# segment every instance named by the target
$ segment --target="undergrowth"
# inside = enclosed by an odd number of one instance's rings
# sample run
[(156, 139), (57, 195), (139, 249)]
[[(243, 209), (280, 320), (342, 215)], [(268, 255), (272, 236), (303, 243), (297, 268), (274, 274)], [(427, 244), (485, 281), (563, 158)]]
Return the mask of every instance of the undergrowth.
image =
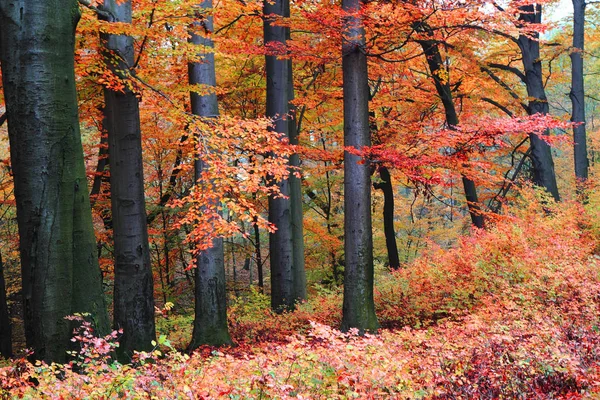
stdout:
[[(508, 215), (496, 218), (487, 231), (474, 232), (451, 250), (430, 247), (426, 254), (402, 271), (377, 274), (375, 296), (378, 315), (383, 328), (376, 336), (337, 332), (341, 316), (341, 292), (322, 290), (294, 312), (277, 315), (270, 311), (268, 298), (257, 291), (229, 304), (230, 330), (238, 346), (224, 349), (204, 348), (190, 357), (175, 351), (164, 337), (155, 352), (143, 355), (135, 366), (106, 362), (104, 353), (92, 351), (93, 340), (80, 335), (79, 341), (88, 345), (86, 356), (77, 358), (79, 367), (27, 363), (23, 358), (0, 370), (0, 397), (49, 398), (224, 398), (235, 399), (268, 398), (340, 399), (353, 398), (397, 398), (468, 399), (592, 398), (600, 396), (600, 259), (597, 255), (600, 220), (592, 198), (586, 209), (574, 203), (541, 204), (534, 193), (526, 191)], [(177, 347), (185, 347), (191, 317), (171, 316), (158, 324)], [(111, 345), (98, 342), (106, 351)]]

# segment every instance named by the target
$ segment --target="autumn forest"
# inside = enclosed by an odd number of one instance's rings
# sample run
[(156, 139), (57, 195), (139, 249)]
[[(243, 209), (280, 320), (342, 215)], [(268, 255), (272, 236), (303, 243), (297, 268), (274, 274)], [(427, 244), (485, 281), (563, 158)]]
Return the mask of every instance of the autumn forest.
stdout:
[(375, 399), (578, 399), (600, 397), (600, 173), (595, 157), (600, 150), (600, 41), (597, 3), (583, 0), (339, 0), (0, 0), (0, 398)]

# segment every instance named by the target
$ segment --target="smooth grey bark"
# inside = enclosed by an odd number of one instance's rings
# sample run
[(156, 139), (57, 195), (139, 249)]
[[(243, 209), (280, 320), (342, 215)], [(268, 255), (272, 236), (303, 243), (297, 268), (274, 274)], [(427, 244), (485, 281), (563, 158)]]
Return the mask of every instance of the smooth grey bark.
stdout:
[[(454, 129), (459, 125), (459, 120), (455, 105), (449, 80), (448, 79), (442, 80), (438, 71), (445, 69), (445, 67), (439, 49), (437, 42), (430, 40), (420, 40), (418, 41), (422, 48), (426, 57), (430, 72), (436, 88), (437, 93), (441, 100), (445, 111), (446, 121), (450, 129)], [(478, 228), (483, 229), (485, 226), (484, 218), (481, 212), (481, 206), (478, 197), (475, 183), (466, 176), (461, 174), (464, 192), (472, 224)]]
[[(549, 114), (549, 107), (544, 88), (540, 55), (539, 34), (535, 32), (528, 35), (520, 34), (517, 40), (518, 45), (521, 51), (525, 75), (525, 81), (529, 100), (527, 108), (528, 115)], [(531, 150), (531, 158), (533, 166), (533, 183), (543, 188), (551, 194), (556, 201), (560, 200), (556, 179), (553, 159), (550, 146), (536, 134), (529, 134)], [(519, 28), (534, 23), (541, 23), (542, 11), (542, 4), (532, 4), (519, 7)], [(543, 134), (548, 135), (548, 130)]]
[[(373, 294), (374, 277), (372, 227), (371, 222), (371, 185), (370, 162), (345, 150), (344, 155), (344, 201), (345, 261), (342, 330), (346, 331), (355, 327), (361, 332), (378, 330), (379, 326), (375, 313)], [(362, 4), (360, 0), (343, 0), (342, 5), (343, 9), (348, 15), (344, 17), (343, 26), (344, 37), (342, 42), (343, 98), (344, 126), (344, 146), (359, 149), (371, 145), (368, 107), (369, 97), (367, 62), (365, 50), (365, 33), (363, 24), (360, 18), (352, 14), (359, 12)]]
[[(146, 351), (152, 349), (152, 341), (156, 339), (154, 313), (153, 282), (149, 248), (145, 206), (139, 101), (127, 82), (134, 60), (133, 38), (123, 35), (102, 35), (105, 42), (105, 58), (107, 66), (125, 82), (125, 89), (121, 92), (104, 89), (105, 106), (104, 110), (109, 144), (111, 200), (115, 260), (114, 265), (115, 274), (114, 293), (114, 329), (123, 329), (117, 354), (120, 360), (129, 361), (134, 351)], [(132, 23), (131, 0), (118, 4), (117, 0), (104, 0), (104, 8), (115, 18), (113, 22)]]
[[(300, 261), (300, 256), (294, 256), (294, 235), (292, 201), (290, 197), (292, 193), (290, 179), (283, 179), (276, 183), (282, 196), (274, 197), (269, 197), (269, 222), (276, 226), (277, 230), (269, 236), (271, 280), (271, 300), (272, 308), (277, 312), (293, 309), (300, 296), (305, 297), (305, 288), (301, 288), (304, 271), (297, 272), (299, 268), (304, 269), (304, 265), (295, 265), (293, 261)], [(290, 104), (291, 96), (290, 91), (291, 69), (288, 60), (280, 58), (285, 54), (267, 54), (265, 58), (266, 66), (266, 116), (273, 120), (273, 130), (279, 134), (282, 139), (290, 139)], [(274, 25), (272, 15), (280, 17), (289, 17), (289, 0), (271, 0), (263, 2), (264, 26), (264, 41), (267, 46), (272, 45), (276, 48), (285, 48), (286, 43), (289, 36), (289, 28)], [(294, 194), (298, 195), (298, 191), (294, 190)]]
[(4, 269), (2, 257), (0, 253), (0, 356), (7, 358), (12, 357), (12, 328), (6, 293), (6, 287), (4, 275)]
[[(296, 168), (290, 175), (289, 181), (290, 187), (290, 200), (292, 228), (293, 266), (294, 278), (295, 300), (306, 300), (307, 296), (304, 247), (303, 220), (302, 183), (302, 179), (298, 177), (294, 174), (300, 166), (300, 156), (296, 153), (290, 156), (289, 162), (291, 167)], [(288, 120), (289, 126), (289, 139), (291, 145), (299, 145), (299, 135), (296, 124), (296, 107), (291, 103), (294, 99), (294, 88), (293, 81), (292, 60), (288, 58), (288, 85), (289, 105), (290, 109), (289, 113), (290, 117)]]
[(572, 121), (579, 124), (573, 127), (574, 147), (574, 163), (575, 173), (577, 180), (577, 189), (580, 193), (583, 188), (583, 183), (587, 180), (589, 163), (587, 151), (585, 119), (584, 80), (584, 65), (583, 61), (584, 41), (585, 13), (586, 4), (584, 0), (572, 0), (574, 9), (573, 28), (573, 45), (570, 56), (572, 65), (572, 75), (570, 96), (572, 103)]
[(34, 351), (34, 358), (50, 361), (64, 362), (71, 335), (71, 324), (63, 318), (76, 312), (89, 312), (99, 334), (107, 333), (109, 325), (101, 284), (80, 134), (74, 71), (74, 32), (80, 16), (77, 0), (51, 0), (43, 1), (23, 0), (0, 0), (0, 57), (7, 113), (19, 232), (23, 291), (26, 345)]
[[(188, 351), (192, 351), (202, 345), (209, 345), (218, 346), (232, 343), (227, 324), (226, 282), (225, 273), (223, 238), (217, 238), (212, 241), (212, 246), (199, 254), (196, 259), (195, 290), (195, 312), (194, 327), (191, 341), (188, 347)], [(188, 67), (189, 83), (193, 85), (201, 85), (216, 88), (216, 81), (215, 63), (213, 50), (214, 46), (213, 42), (209, 36), (213, 31), (213, 15), (204, 16), (200, 14), (201, 10), (208, 10), (212, 8), (212, 0), (206, 0), (199, 4), (198, 22), (193, 23), (190, 42), (197, 46), (202, 56), (202, 62), (189, 63)], [(212, 90), (209, 94), (200, 95), (196, 92), (191, 92), (191, 110), (194, 115), (205, 118), (215, 118), (219, 115), (217, 95)], [(198, 158), (195, 162), (195, 179), (197, 183), (202, 178), (202, 172), (208, 167)], [(204, 30), (203, 34), (199, 34), (199, 30)]]

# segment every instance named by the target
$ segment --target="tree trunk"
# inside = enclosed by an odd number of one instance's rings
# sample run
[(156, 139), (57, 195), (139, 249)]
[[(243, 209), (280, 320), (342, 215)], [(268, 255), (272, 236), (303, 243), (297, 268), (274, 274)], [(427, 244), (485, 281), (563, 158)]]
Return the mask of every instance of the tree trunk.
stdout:
[[(118, 355), (121, 360), (128, 361), (135, 350), (144, 352), (153, 348), (151, 343), (155, 338), (153, 279), (150, 260), (145, 204), (139, 104), (137, 96), (125, 82), (125, 89), (121, 92), (104, 89), (106, 128), (108, 134), (110, 165), (111, 201), (115, 258), (114, 323), (116, 329), (123, 329)], [(133, 38), (123, 35), (104, 35), (106, 50), (105, 58), (107, 66), (123, 80), (129, 79), (130, 69), (134, 62)], [(117, 19), (113, 22), (132, 23), (131, 1), (105, 0), (104, 6)]]
[[(528, 115), (543, 114), (548, 114), (549, 108), (544, 88), (540, 55), (539, 33), (531, 33), (527, 35), (521, 34), (518, 39), (518, 44), (522, 54), (522, 60), (525, 72), (527, 92), (529, 100)], [(531, 146), (531, 158), (533, 166), (533, 183), (543, 188), (551, 194), (556, 201), (560, 200), (556, 179), (553, 160), (550, 146), (536, 134), (529, 134)], [(528, 25), (534, 23), (541, 23), (542, 7), (539, 3), (519, 7), (520, 12), (519, 21), (522, 25)], [(545, 135), (550, 134), (546, 130)]]
[(37, 2), (21, 0), (0, 0), (0, 57), (9, 125), (9, 133), (20, 241), (26, 343), (35, 352), (33, 357), (48, 361), (64, 362), (71, 335), (70, 323), (63, 318), (76, 312), (89, 312), (96, 325), (97, 332), (101, 334), (108, 332), (108, 320), (102, 291), (80, 134), (74, 71), (74, 31), (80, 15), (77, 1), (51, 0)]
[[(281, 195), (287, 197), (269, 197), (269, 222), (275, 225), (278, 229), (269, 236), (271, 276), (271, 298), (272, 308), (277, 312), (294, 309), (298, 294), (304, 297), (305, 291), (297, 286), (302, 282), (296, 282), (296, 278), (302, 276), (295, 270), (300, 267), (295, 265), (293, 223), (290, 179), (284, 179), (277, 182)], [(277, 49), (285, 47), (290, 28), (274, 25), (272, 15), (283, 17), (289, 17), (289, 0), (276, 0), (274, 1), (264, 1), (264, 41), (267, 47), (271, 46), (266, 57), (266, 116), (273, 120), (273, 130), (279, 134), (282, 139), (290, 139), (289, 123), (290, 113), (290, 68), (288, 60), (280, 58), (286, 54), (277, 54)]]
[(588, 169), (589, 163), (587, 153), (585, 118), (584, 87), (584, 66), (583, 62), (584, 40), (585, 10), (586, 4), (584, 0), (573, 0), (574, 13), (573, 28), (573, 45), (570, 56), (572, 64), (572, 83), (570, 95), (572, 103), (572, 121), (579, 124), (573, 127), (574, 145), (574, 161), (575, 173), (577, 180), (577, 190), (580, 194), (583, 190), (583, 183), (588, 179)]
[(254, 220), (255, 254), (257, 268), (258, 280), (258, 285), (260, 293), (264, 293), (264, 283), (263, 264), (261, 250), (261, 245), (260, 232), (259, 228), (257, 224), (257, 217), (255, 217)]
[[(302, 180), (293, 173), (298, 171), (293, 169), (289, 179), (290, 183), (290, 196), (292, 219), (293, 260), (294, 276), (295, 300), (303, 301), (307, 299), (306, 286), (305, 259), (304, 254), (303, 217), (302, 186)], [(292, 70), (292, 60), (288, 58), (288, 93), (289, 97), (290, 117), (288, 120), (289, 126), (289, 139), (291, 145), (299, 145), (299, 136), (296, 124), (296, 107), (291, 103), (294, 98), (293, 73)], [(300, 156), (296, 153), (290, 156), (289, 162), (291, 167), (300, 168)]]
[[(342, 330), (346, 331), (352, 328), (358, 328), (360, 332), (377, 330), (379, 326), (375, 313), (373, 291), (374, 272), (373, 267), (373, 248), (371, 218), (371, 192), (370, 163), (360, 157), (344, 151), (344, 194), (345, 264)], [(343, 21), (344, 36), (342, 43), (343, 94), (344, 122), (344, 146), (351, 146), (357, 149), (370, 145), (369, 113), (368, 109), (369, 93), (367, 65), (365, 50), (365, 33), (362, 20), (354, 14), (360, 12), (361, 0), (343, 0), (342, 5), (344, 11), (349, 14)]]
[(2, 256), (0, 253), (0, 355), (6, 358), (12, 357), (12, 334), (11, 323), (6, 294), (6, 289), (3, 265)]
[(386, 166), (379, 166), (379, 173), (381, 181), (374, 184), (374, 188), (382, 190), (384, 197), (383, 218), (385, 239), (388, 256), (389, 267), (394, 270), (400, 268), (400, 264), (396, 240), (396, 236), (394, 228), (394, 199), (393, 188), (389, 171)]
[(108, 152), (108, 136), (102, 131), (99, 146), (98, 155), (98, 159), (95, 173), (94, 178), (90, 192), (90, 196), (91, 206), (94, 206), (101, 192), (102, 187), (102, 183), (108, 181), (109, 178), (107, 176), (106, 171), (109, 165)]
[[(437, 42), (429, 40), (420, 40), (419, 42), (425, 54), (432, 78), (435, 84), (436, 90), (441, 100), (444, 107), (447, 124), (451, 130), (458, 126), (459, 121), (452, 95), (449, 79), (442, 80), (438, 71), (445, 69)], [(463, 187), (472, 224), (478, 228), (483, 229), (485, 225), (484, 218), (481, 212), (481, 206), (479, 202), (475, 183), (464, 175), (461, 175), (462, 179)]]
[[(382, 165), (378, 168), (379, 174), (381, 180), (373, 183), (373, 187), (382, 191), (384, 195), (383, 218), (385, 239), (388, 256), (388, 266), (392, 269), (399, 269), (400, 265), (394, 225), (394, 196), (391, 178), (388, 168)], [(370, 132), (373, 139), (378, 142), (377, 134), (378, 129), (375, 112), (371, 110), (369, 113)], [(371, 170), (373, 174), (376, 170), (372, 168)], [(329, 223), (328, 230), (329, 232)]]
[[(195, 312), (194, 327), (191, 341), (188, 347), (188, 351), (192, 351), (202, 345), (209, 345), (218, 346), (232, 343), (227, 324), (226, 287), (223, 238), (214, 238), (211, 247), (199, 254), (196, 260), (195, 289)], [(188, 64), (189, 84), (216, 88), (216, 78), (214, 54), (211, 50), (202, 55), (202, 61)], [(205, 118), (215, 118), (219, 116), (217, 95), (212, 91), (202, 96), (195, 92), (191, 92), (191, 110), (193, 114)], [(196, 16), (203, 21), (194, 23), (190, 41), (200, 49), (213, 49), (214, 45), (209, 36), (213, 30), (213, 15), (204, 16), (200, 14)], [(207, 167), (199, 157), (195, 162), (195, 179), (197, 183), (202, 177), (202, 173)], [(199, 6), (201, 10), (208, 10), (212, 8), (212, 0), (205, 0)], [(201, 29), (205, 30), (200, 34)]]

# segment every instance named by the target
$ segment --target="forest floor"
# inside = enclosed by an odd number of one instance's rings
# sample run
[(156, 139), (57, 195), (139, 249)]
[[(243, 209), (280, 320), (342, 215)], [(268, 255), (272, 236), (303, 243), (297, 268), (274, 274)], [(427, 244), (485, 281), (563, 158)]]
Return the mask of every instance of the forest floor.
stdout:
[(360, 335), (336, 331), (341, 315), (341, 292), (321, 289), (295, 312), (276, 316), (270, 311), (267, 297), (257, 293), (232, 302), (229, 312), (231, 334), (238, 345), (230, 348), (204, 348), (190, 356), (174, 350), (190, 337), (191, 316), (175, 315), (161, 316), (158, 325), (163, 333), (152, 353), (140, 354), (133, 366), (108, 362), (105, 342), (83, 339), (81, 356), (70, 366), (34, 364), (18, 358), (0, 370), (0, 398), (47, 398), (268, 399), (430, 398), (435, 399), (496, 399), (501, 398), (546, 399), (600, 398), (600, 256), (600, 206), (564, 203), (549, 211), (531, 198), (491, 224), (487, 232), (474, 232), (449, 251), (432, 247), (414, 263), (396, 272), (377, 270), (375, 296), (377, 312), (383, 328), (375, 335)]

